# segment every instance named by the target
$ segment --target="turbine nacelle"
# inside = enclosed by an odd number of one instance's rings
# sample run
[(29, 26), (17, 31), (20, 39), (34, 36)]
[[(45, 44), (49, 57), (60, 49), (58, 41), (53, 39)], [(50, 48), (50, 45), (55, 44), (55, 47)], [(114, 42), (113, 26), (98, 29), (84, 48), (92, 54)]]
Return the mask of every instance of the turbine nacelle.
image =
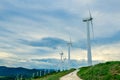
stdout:
[(58, 54), (60, 54), (62, 57), (63, 53), (64, 52), (62, 52)]
[(70, 42), (66, 44), (69, 46), (72, 46), (72, 43)]
[(83, 19), (83, 22), (92, 21), (94, 19), (91, 17), (89, 18)]

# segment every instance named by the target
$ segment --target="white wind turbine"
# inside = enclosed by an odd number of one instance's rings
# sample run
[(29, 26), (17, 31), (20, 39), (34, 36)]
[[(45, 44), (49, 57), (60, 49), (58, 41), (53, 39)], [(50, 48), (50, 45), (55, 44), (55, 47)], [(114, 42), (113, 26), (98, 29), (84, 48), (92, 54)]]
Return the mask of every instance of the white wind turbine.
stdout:
[(62, 50), (60, 54), (59, 52), (60, 56), (60, 71), (64, 70), (62, 68), (63, 64), (62, 66), (63, 60), (63, 54), (64, 54)]
[(71, 61), (70, 63), (71, 57), (71, 50), (72, 44), (71, 37), (70, 35), (70, 39), (68, 43), (67, 42), (68, 50), (68, 69), (70, 69)]
[(70, 36), (70, 41), (67, 43), (68, 47), (68, 65), (70, 66), (71, 53), (71, 49), (72, 45), (71, 37)]
[[(89, 17), (84, 19), (83, 18), (83, 22), (86, 22), (87, 26), (87, 54), (88, 62), (88, 66), (91, 66), (92, 64), (92, 60), (91, 47), (91, 42), (90, 39), (91, 41), (90, 36), (90, 25), (91, 23), (92, 31), (93, 32), (93, 24), (92, 21), (93, 19), (89, 10)], [(94, 36), (94, 32), (93, 34), (93, 38)]]

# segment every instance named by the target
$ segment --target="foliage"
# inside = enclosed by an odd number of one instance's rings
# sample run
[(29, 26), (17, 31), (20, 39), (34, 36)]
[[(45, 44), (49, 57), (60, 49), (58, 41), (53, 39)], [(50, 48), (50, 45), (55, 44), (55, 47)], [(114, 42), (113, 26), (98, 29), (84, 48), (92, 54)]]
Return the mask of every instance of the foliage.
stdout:
[(11, 77), (0, 76), (0, 80), (15, 80), (13, 79), (15, 78)]

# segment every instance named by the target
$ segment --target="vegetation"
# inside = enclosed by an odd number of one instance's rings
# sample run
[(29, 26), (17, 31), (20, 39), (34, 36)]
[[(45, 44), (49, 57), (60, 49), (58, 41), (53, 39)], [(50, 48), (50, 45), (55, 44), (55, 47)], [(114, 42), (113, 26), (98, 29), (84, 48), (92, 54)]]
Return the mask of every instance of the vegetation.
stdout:
[(79, 77), (83, 79), (84, 80), (120, 80), (120, 61), (110, 61), (112, 62), (101, 63), (93, 66), (85, 67), (80, 68), (80, 71), (77, 73)]
[(11, 77), (0, 76), (0, 80), (15, 80), (13, 79), (15, 78)]
[(49, 74), (40, 78), (32, 79), (33, 80), (59, 80), (59, 78), (69, 73), (74, 71), (76, 69), (71, 69), (69, 70), (68, 70), (60, 72), (55, 73), (55, 72), (51, 74)]

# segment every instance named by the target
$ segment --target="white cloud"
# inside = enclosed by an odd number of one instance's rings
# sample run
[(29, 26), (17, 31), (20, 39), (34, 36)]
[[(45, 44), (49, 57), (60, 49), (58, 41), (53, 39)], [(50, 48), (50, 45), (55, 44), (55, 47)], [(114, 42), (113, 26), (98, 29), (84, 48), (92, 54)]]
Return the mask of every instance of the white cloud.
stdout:
[(4, 52), (0, 52), (0, 59), (3, 58), (1, 59), (8, 58), (17, 57), (11, 53)]
[[(34, 0), (36, 1), (31, 0), (21, 1), (17, 0), (13, 1), (9, 0), (4, 0), (6, 1), (0, 1), (1, 2), (0, 9), (3, 9), (0, 13), (2, 18), (0, 20), (0, 28), (4, 28), (14, 33), (8, 33), (6, 30), (1, 33), (5, 35), (1, 36), (0, 37), (0, 46), (1, 44), (0, 50), (4, 52), (1, 52), (2, 55), (0, 57), (3, 58), (7, 59), (8, 57), (12, 57), (16, 58), (20, 57), (22, 59), (26, 59), (26, 56), (28, 59), (41, 58), (50, 58), (48, 57), (55, 58), (60, 58), (59, 54), (60, 53), (53, 50), (55, 49), (52, 49), (44, 47), (33, 47), (19, 42), (19, 40), (23, 40), (34, 41), (39, 40), (45, 37), (55, 37), (68, 41), (69, 39), (69, 34), (71, 34), (72, 40), (73, 42), (85, 40), (86, 38), (86, 24), (82, 22), (82, 18), (89, 16), (88, 13), (88, 5), (91, 10), (92, 15), (94, 19), (93, 19), (95, 35), (95, 39), (100, 38), (104, 38), (109, 37), (113, 35), (117, 32), (120, 31), (120, 23), (119, 25), (120, 20), (120, 16), (119, 11), (117, 12), (110, 12), (104, 11), (102, 7), (101, 8), (97, 8), (96, 4), (97, 1), (93, 0), (43, 0)], [(107, 45), (98, 46), (97, 43), (93, 49), (93, 59), (96, 60), (119, 60), (119, 43), (113, 44), (110, 43)], [(87, 59), (87, 54), (86, 50), (78, 49), (72, 49), (71, 54), (71, 58), (80, 60), (81, 59)], [(50, 51), (50, 53), (44, 53), (42, 54), (36, 51), (40, 49)], [(67, 48), (66, 45), (63, 49), (64, 53), (65, 53), (64, 57), (67, 57)], [(62, 15), (58, 13), (57, 14), (57, 10), (64, 13)], [(67, 16), (67, 18), (63, 17), (64, 14), (69, 16)], [(25, 60), (21, 60), (22, 63)], [(101, 4), (99, 3), (97, 3), (97, 4)], [(109, 7), (108, 4), (107, 7)]]
[(95, 22), (93, 22), (94, 24), (95, 37), (110, 37), (110, 36), (115, 34), (116, 32), (120, 31), (119, 25), (120, 27), (119, 21), (120, 21), (119, 17), (120, 17), (119, 13), (107, 13), (96, 11), (93, 13), (94, 19), (93, 21)]
[(103, 60), (107, 61), (112, 60), (120, 60), (119, 58), (120, 56), (119, 57), (120, 53), (119, 48), (120, 47), (120, 43), (118, 43), (120, 42), (116, 43), (105, 45), (94, 47), (93, 48), (93, 59), (96, 60)]

